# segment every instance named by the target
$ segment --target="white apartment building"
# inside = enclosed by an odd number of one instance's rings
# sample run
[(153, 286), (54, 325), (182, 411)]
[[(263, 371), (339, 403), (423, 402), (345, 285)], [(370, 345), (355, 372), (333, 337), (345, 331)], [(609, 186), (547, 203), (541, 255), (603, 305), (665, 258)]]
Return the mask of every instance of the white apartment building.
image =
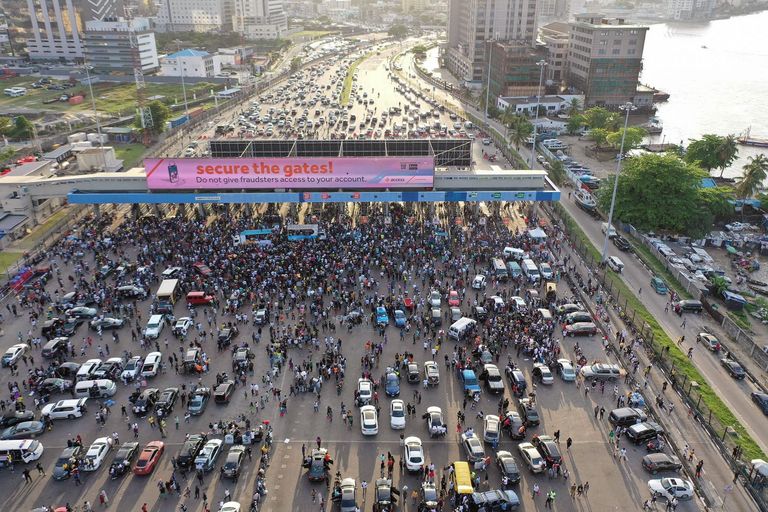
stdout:
[(219, 60), (216, 56), (204, 51), (190, 49), (186, 49), (160, 58), (161, 72), (162, 76), (209, 78), (216, 77), (221, 71), (221, 65)]
[[(141, 68), (144, 73), (150, 73), (159, 70), (159, 64), (155, 35), (147, 18), (135, 18), (130, 22), (122, 18), (102, 21), (98, 20), (86, 21), (84, 37), (86, 61), (100, 73), (115, 73), (132, 74), (136, 60), (140, 63)], [(136, 39), (137, 46), (136, 50), (131, 48), (130, 34), (129, 29), (131, 25)]]
[(666, 14), (669, 19), (684, 21), (695, 20), (703, 20), (710, 19), (716, 3), (715, 0), (667, 0), (666, 5)]
[(157, 22), (158, 30), (169, 32), (188, 31), (206, 32), (228, 30), (232, 25), (232, 0), (161, 0), (158, 10)]
[(558, 22), (553, 22), (540, 27), (540, 37), (542, 42), (546, 45), (547, 51), (547, 65), (545, 71), (545, 75), (548, 80), (558, 83), (564, 80), (565, 76), (570, 35), (569, 34), (570, 27), (568, 23)]
[(535, 46), (537, 35), (537, 0), (449, 0), (448, 47), (446, 54), (447, 68), (468, 87), (479, 87), (483, 81), (486, 68), (487, 42), (492, 39), (501, 41), (514, 42), (531, 47)]
[(31, 29), (30, 36), (27, 40), (27, 49), (30, 59), (70, 61), (82, 59), (83, 55), (83, 42), (78, 26), (78, 16), (72, 0), (26, 0), (31, 20)]
[(283, 0), (234, 0), (233, 30), (250, 39), (277, 39), (286, 34), (288, 29), (287, 19)]

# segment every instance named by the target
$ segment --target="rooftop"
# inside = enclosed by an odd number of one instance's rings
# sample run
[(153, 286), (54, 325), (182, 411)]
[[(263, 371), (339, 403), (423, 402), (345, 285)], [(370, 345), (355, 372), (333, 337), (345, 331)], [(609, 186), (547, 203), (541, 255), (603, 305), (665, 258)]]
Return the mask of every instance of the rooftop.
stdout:
[(205, 57), (210, 55), (208, 52), (199, 50), (189, 49), (185, 49), (166, 56), (166, 58), (177, 59), (175, 58), (194, 57)]
[(28, 216), (25, 215), (7, 214), (0, 218), (0, 234), (5, 234), (11, 231), (21, 224), (28, 220)]
[(22, 164), (15, 167), (12, 167), (10, 171), (2, 177), (10, 177), (14, 176), (19, 177), (23, 177), (28, 176), (42, 170), (47, 166), (51, 165), (51, 160), (40, 160), (42, 161), (31, 162)]

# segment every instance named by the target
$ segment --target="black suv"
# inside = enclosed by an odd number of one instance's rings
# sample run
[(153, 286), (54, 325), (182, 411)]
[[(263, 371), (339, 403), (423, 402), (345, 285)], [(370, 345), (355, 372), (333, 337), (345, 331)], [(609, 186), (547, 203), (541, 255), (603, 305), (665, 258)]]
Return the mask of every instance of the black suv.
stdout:
[(632, 425), (626, 429), (626, 437), (635, 444), (639, 444), (656, 438), (658, 435), (663, 434), (663, 428), (655, 422), (648, 421)]
[(619, 250), (627, 252), (631, 251), (632, 247), (630, 243), (625, 238), (620, 235), (617, 235), (612, 238), (614, 244)]
[(190, 469), (193, 465), (195, 459), (204, 446), (208, 439), (206, 434), (202, 433), (197, 434), (192, 434), (188, 437), (177, 455), (177, 464), (179, 468), (183, 470)]
[(147, 388), (139, 395), (133, 403), (133, 411), (136, 416), (146, 416), (155, 406), (158, 400), (159, 390), (156, 388)]

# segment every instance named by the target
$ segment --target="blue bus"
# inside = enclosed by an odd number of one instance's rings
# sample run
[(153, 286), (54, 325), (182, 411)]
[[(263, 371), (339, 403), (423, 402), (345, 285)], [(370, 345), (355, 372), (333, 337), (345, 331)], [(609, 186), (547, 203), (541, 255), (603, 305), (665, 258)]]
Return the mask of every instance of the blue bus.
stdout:
[(274, 233), (273, 229), (265, 228), (267, 229), (246, 230), (241, 232), (239, 236), (240, 240), (240, 244), (256, 243), (263, 246), (268, 246), (273, 244), (271, 238)]
[(325, 239), (325, 232), (316, 224), (290, 224), (286, 226), (287, 238), (290, 241), (310, 240), (319, 239)]

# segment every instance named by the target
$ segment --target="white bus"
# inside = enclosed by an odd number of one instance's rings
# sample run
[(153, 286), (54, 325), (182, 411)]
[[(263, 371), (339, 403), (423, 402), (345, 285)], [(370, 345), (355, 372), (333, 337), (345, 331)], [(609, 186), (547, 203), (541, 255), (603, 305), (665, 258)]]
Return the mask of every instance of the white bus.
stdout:
[(26, 88), (22, 87), (10, 87), (12, 88), (8, 88), (4, 89), (4, 94), (8, 96), (14, 97), (18, 97), (23, 96), (25, 95), (27, 91)]
[(311, 239), (316, 239), (325, 240), (326, 236), (324, 230), (320, 229), (317, 224), (290, 224), (286, 226), (287, 238), (290, 241), (295, 241)]
[(31, 439), (25, 439), (21, 440), (6, 440), (0, 441), (0, 465), (4, 466), (8, 466), (10, 457), (12, 463), (28, 463), (39, 459), (44, 451), (44, 447), (39, 441)]

